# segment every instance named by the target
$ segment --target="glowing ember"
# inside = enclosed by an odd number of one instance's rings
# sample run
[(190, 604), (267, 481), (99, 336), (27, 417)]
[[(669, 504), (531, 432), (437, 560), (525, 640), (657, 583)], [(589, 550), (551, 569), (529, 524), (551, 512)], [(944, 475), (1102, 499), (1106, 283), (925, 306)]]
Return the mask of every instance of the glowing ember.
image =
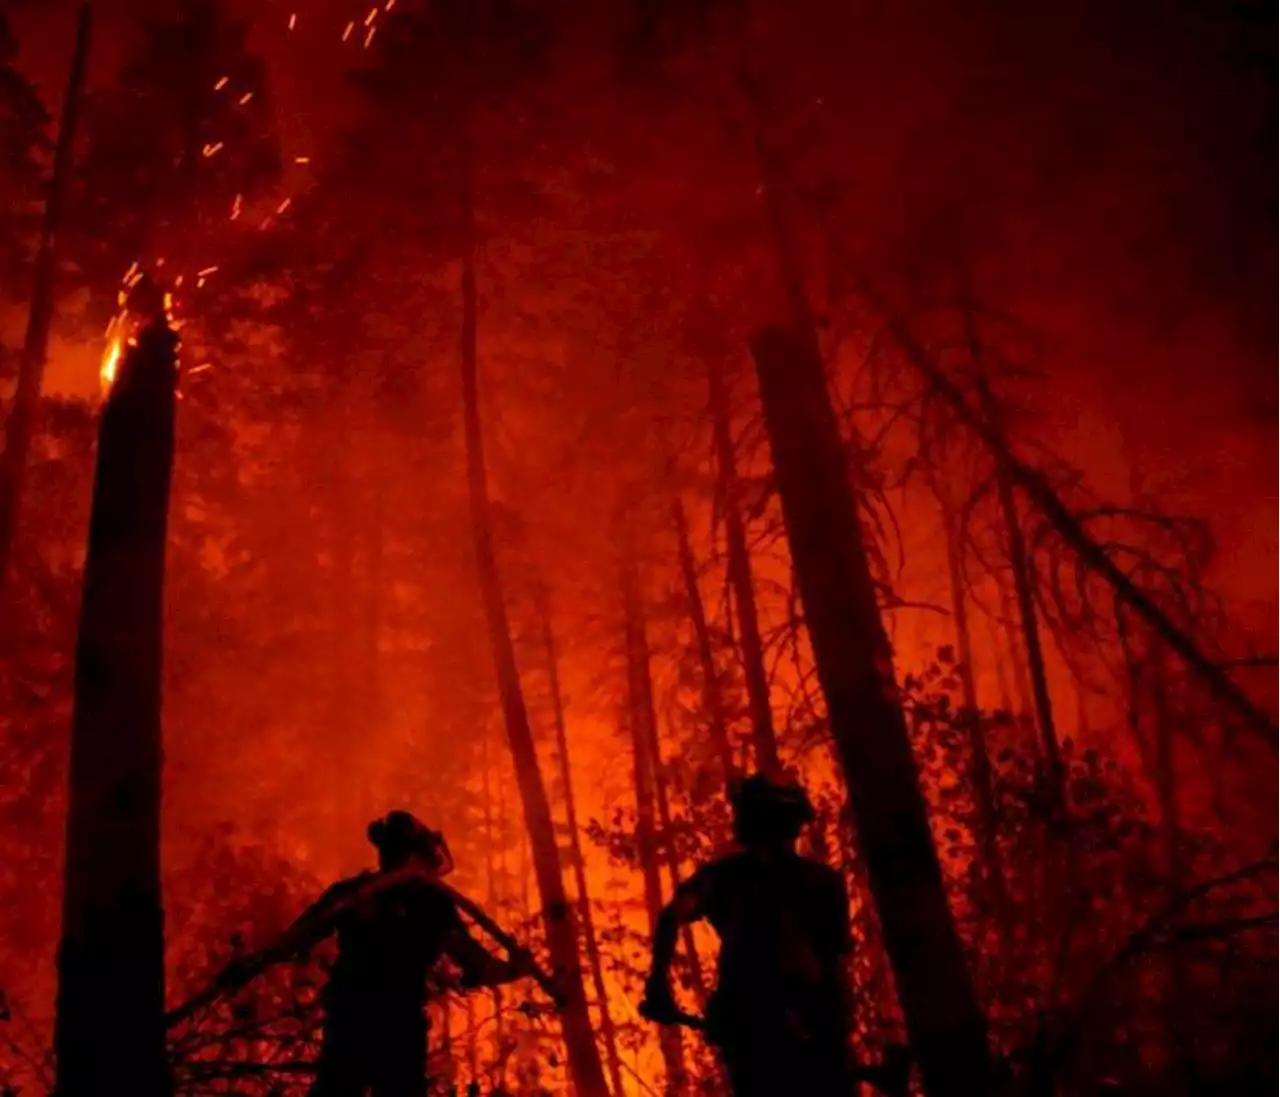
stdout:
[(101, 390), (104, 396), (109, 392), (116, 378), (124, 348), (124, 340), (121, 333), (110, 336), (100, 364), (100, 378)]

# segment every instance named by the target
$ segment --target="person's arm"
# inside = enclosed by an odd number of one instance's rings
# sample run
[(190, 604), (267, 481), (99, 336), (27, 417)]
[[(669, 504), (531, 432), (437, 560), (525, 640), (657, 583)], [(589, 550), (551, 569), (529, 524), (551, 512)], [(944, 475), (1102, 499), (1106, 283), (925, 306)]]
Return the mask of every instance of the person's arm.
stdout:
[(701, 870), (678, 888), (670, 903), (663, 908), (657, 921), (653, 940), (651, 969), (645, 986), (645, 1006), (656, 1019), (673, 1011), (675, 1006), (670, 984), (670, 972), (681, 927), (706, 917), (708, 878), (705, 870)]
[(522, 951), (514, 954), (508, 962), (494, 956), (472, 936), (455, 911), (444, 941), (444, 950), (460, 969), (462, 987), (469, 989), (501, 986), (518, 980), (530, 974), (533, 966), (532, 956)]
[(363, 877), (339, 882), (328, 889), (296, 918), (271, 944), (255, 953), (234, 959), (223, 971), (216, 982), (224, 989), (239, 988), (268, 968), (307, 954), (322, 940), (335, 930), (338, 916), (352, 900), (364, 882)]

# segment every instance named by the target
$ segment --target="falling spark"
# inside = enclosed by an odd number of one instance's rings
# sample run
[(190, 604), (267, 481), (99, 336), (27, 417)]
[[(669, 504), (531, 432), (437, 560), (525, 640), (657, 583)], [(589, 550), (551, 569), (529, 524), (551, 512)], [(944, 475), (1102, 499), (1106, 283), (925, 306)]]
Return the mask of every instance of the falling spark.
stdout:
[(206, 279), (201, 277), (197, 279), (196, 288), (198, 289), (202, 289), (206, 283)]
[(297, 21), (297, 16), (296, 12), (290, 15), (288, 23), (288, 29), (291, 31), (295, 29)]
[(224, 146), (224, 142), (219, 142), (212, 144), (205, 144), (203, 151), (203, 157), (210, 158), (218, 153)]
[(363, 47), (364, 49), (368, 49), (372, 42), (376, 33), (377, 28), (375, 26), (370, 28), (364, 40)]
[(175, 289), (180, 289), (185, 279), (185, 275), (178, 275), (173, 284)]
[(385, 11), (390, 12), (394, 8), (396, 0), (386, 0)]
[(212, 274), (217, 272), (219, 268), (217, 265), (212, 265), (197, 272), (197, 277), (204, 278)]
[(234, 220), (238, 219), (241, 213), (242, 205), (242, 195), (237, 193), (234, 199), (230, 219)]
[(351, 21), (346, 26), (342, 35), (342, 41), (344, 42), (348, 41), (355, 28), (355, 22)]
[(214, 86), (214, 91), (221, 91), (227, 86), (230, 81), (229, 76), (223, 76), (218, 80)]
[(268, 228), (272, 222), (272, 218), (268, 216), (260, 223), (259, 228), (260, 230), (264, 230)]
[(310, 163), (310, 156), (299, 156), (295, 158), (295, 164), (301, 165), (305, 165)]
[(380, 10), (375, 6), (371, 7), (364, 21), (364, 25), (367, 27), (371, 25), (377, 18)]
[(278, 216), (283, 214), (287, 211), (291, 204), (292, 198), (285, 198), (276, 209), (276, 215)]
[(247, 105), (254, 97), (254, 93), (251, 91), (246, 93), (238, 101), (241, 106)]
[(186, 371), (188, 376), (195, 375), (206, 371), (212, 368), (212, 363), (206, 362), (198, 365)]

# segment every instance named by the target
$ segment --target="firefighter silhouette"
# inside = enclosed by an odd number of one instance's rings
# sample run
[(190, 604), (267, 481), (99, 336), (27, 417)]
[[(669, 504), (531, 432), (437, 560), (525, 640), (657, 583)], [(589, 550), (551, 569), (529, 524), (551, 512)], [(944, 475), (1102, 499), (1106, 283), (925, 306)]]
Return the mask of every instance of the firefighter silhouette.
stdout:
[(695, 1020), (682, 1013), (672, 997), (669, 974), (680, 926), (705, 919), (714, 927), (721, 941), (717, 985), (707, 1004), (706, 1036), (720, 1054), (735, 1097), (781, 1097), (797, 1093), (813, 1097), (849, 1097), (859, 1076), (883, 1085), (870, 1071), (855, 1071), (850, 1051), (850, 986), (847, 964), (852, 948), (846, 885), (840, 872), (796, 853), (796, 842), (814, 812), (803, 789), (758, 775), (739, 781), (731, 792), (735, 838), (739, 851), (707, 863), (681, 885), (658, 921), (642, 1013), (656, 1023), (688, 1023)]
[(337, 934), (337, 958), (320, 996), (325, 1014), (322, 1045), (310, 1097), (422, 1097), (426, 1092), (428, 972), (446, 956), (459, 968), (463, 989), (502, 985), (536, 972), (531, 955), (518, 949), (507, 962), (494, 957), (470, 935), (448, 890), (438, 884), (453, 866), (444, 837), (404, 811), (394, 811), (369, 825), (368, 835), (378, 854), (379, 868), (336, 883), (296, 920), (273, 948), (231, 966), (220, 981), (224, 987), (244, 984), (266, 966), (305, 955), (323, 939)]

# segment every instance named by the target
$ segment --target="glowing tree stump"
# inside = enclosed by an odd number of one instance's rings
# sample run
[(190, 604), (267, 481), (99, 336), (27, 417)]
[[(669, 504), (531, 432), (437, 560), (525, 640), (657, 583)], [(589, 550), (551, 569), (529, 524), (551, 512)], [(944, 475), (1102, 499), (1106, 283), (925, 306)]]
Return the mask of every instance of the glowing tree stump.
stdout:
[(165, 1052), (163, 919), (159, 859), (161, 779), (161, 683), (166, 533), (174, 440), (176, 336), (161, 319), (145, 327), (120, 364), (102, 413), (76, 656), (74, 709), (56, 1031), (59, 1097), (96, 1097), (109, 1092), (141, 1097), (164, 1097), (172, 1091)]

